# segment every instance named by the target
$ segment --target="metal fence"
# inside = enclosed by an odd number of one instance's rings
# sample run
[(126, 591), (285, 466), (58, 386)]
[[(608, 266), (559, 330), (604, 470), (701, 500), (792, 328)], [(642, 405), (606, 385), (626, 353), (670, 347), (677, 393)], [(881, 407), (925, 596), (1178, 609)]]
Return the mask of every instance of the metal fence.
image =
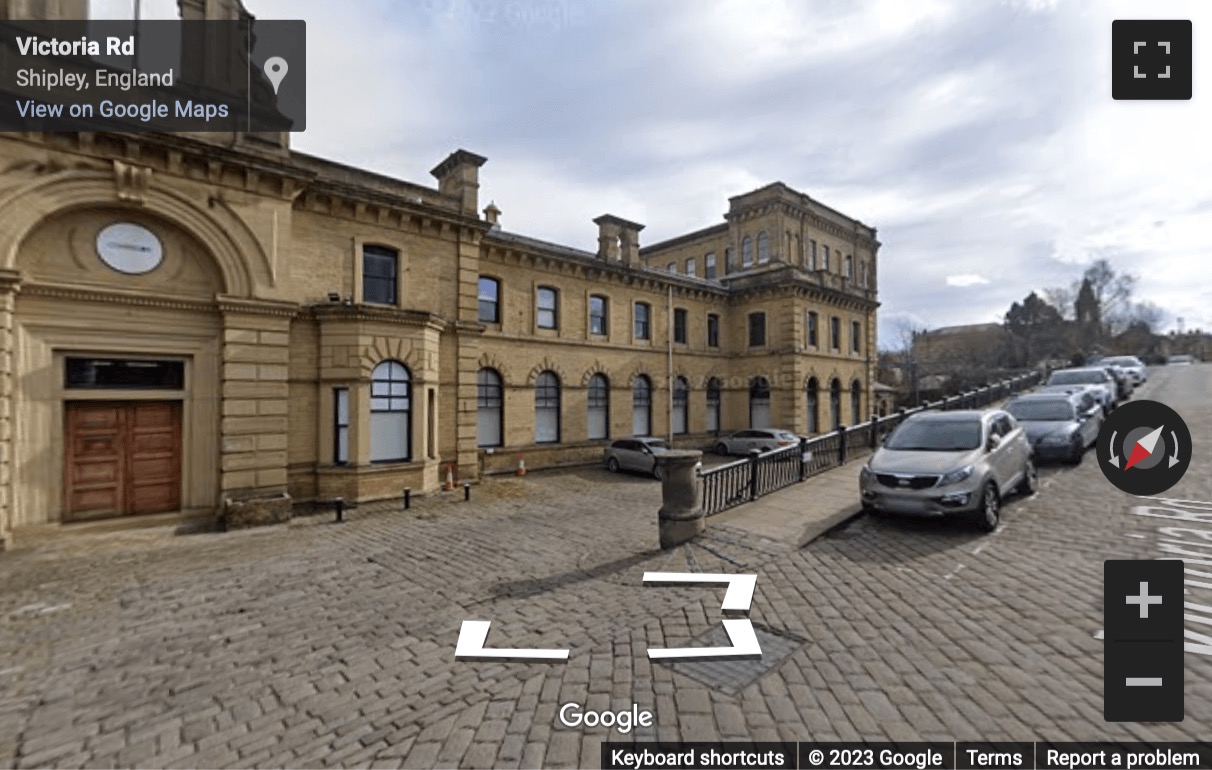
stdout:
[(1039, 384), (1041, 374), (1035, 372), (988, 385), (982, 388), (924, 404), (913, 409), (904, 409), (884, 417), (873, 416), (871, 421), (850, 427), (843, 425), (833, 432), (810, 439), (802, 439), (800, 445), (759, 453), (755, 451), (749, 457), (698, 473), (702, 484), (702, 506), (707, 516), (715, 514), (799, 482), (873, 451), (885, 436), (909, 416), (931, 409), (946, 410), (982, 408)]

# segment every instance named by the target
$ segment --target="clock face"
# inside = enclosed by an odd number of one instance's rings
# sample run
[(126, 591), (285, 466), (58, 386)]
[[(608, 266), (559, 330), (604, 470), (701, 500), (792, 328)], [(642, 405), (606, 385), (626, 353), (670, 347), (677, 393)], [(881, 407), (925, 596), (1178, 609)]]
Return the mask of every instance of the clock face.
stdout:
[(163, 257), (162, 243), (150, 230), (137, 224), (120, 222), (109, 225), (100, 231), (97, 238), (97, 251), (100, 258), (106, 265), (120, 272), (130, 274), (143, 274), (151, 271), (160, 265)]

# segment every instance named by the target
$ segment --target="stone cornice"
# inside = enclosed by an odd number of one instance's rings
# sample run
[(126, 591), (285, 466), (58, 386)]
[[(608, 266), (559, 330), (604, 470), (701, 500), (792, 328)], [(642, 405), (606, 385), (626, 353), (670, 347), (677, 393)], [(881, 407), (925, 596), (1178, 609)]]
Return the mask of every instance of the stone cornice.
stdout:
[(176, 297), (102, 288), (94, 288), (48, 283), (23, 283), (20, 291), (27, 296), (45, 297), (82, 302), (93, 302), (186, 311), (215, 313), (218, 309), (215, 300), (185, 297)]
[(297, 303), (271, 300), (243, 298), (221, 295), (216, 297), (218, 309), (224, 313), (237, 313), (286, 317), (294, 317), (300, 312), (301, 308)]
[(387, 323), (398, 325), (416, 327), (426, 327), (441, 332), (451, 326), (451, 322), (436, 314), (424, 311), (402, 309), (384, 306), (361, 304), (346, 305), (342, 303), (312, 304), (307, 310), (319, 323), (332, 322), (364, 322)]
[(683, 276), (678, 276), (641, 267), (629, 267), (620, 263), (607, 262), (597, 258), (550, 253), (544, 253), (541, 249), (522, 244), (498, 241), (486, 243), (481, 258), (481, 270), (491, 273), (491, 265), (498, 264), (508, 267), (522, 267), (554, 275), (564, 275), (591, 281), (600, 281), (609, 285), (626, 286), (663, 294), (672, 286), (676, 297), (692, 299), (699, 298), (720, 298), (727, 295), (728, 290), (720, 284)]
[(84, 156), (94, 160), (117, 161), (130, 167), (148, 169), (156, 173), (193, 180), (284, 200), (292, 199), (314, 178), (315, 174), (299, 168), (286, 156), (263, 154), (200, 141), (179, 134), (103, 132), (56, 132), (9, 135), (8, 139), (40, 144), (51, 150)]

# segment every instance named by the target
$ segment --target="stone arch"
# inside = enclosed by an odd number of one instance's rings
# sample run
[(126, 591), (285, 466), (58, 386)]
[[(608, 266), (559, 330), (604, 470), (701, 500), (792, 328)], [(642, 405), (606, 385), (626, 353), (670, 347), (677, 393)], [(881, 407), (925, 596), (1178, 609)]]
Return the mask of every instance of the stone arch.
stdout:
[(547, 357), (545, 357), (530, 370), (527, 379), (527, 385), (532, 386), (536, 384), (539, 375), (545, 371), (550, 371), (556, 374), (562, 387), (569, 383), (569, 379), (564, 369), (552, 361)]
[(581, 383), (582, 387), (587, 387), (591, 378), (595, 375), (601, 374), (606, 377), (607, 381), (611, 383), (613, 388), (614, 379), (610, 371), (602, 364), (600, 360), (595, 359), (591, 366), (584, 372)]
[(386, 360), (394, 360), (403, 364), (409, 369), (410, 375), (415, 381), (422, 381), (424, 372), (424, 354), (403, 339), (391, 337), (377, 337), (361, 352), (361, 372), (363, 378), (369, 380), (375, 366)]
[[(42, 177), (6, 193), (0, 199), (0, 210), (5, 211), (5, 227), (0, 234), (0, 269), (19, 270), (17, 262), (21, 244), (38, 224), (51, 215), (100, 204), (117, 208), (126, 207), (159, 217), (181, 228), (200, 242), (214, 259), (223, 278), (225, 294), (238, 297), (253, 297), (258, 285), (272, 286), (274, 282), (268, 255), (244, 222), (227, 206), (204, 209), (180, 193), (156, 183), (150, 184), (140, 206), (121, 199), (115, 193), (115, 180), (112, 174), (74, 170), (65, 170)], [(215, 211), (223, 211), (226, 216), (216, 217)]]
[(485, 368), (494, 370), (501, 376), (503, 386), (511, 383), (511, 374), (507, 365), (497, 356), (490, 352), (485, 351), (480, 357), (477, 363), (477, 371)]

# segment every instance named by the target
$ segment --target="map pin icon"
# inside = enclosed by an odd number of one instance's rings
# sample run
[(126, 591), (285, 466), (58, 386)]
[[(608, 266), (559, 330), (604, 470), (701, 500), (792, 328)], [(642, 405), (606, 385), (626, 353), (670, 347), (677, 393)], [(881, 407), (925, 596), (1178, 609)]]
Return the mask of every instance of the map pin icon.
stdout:
[(280, 84), (288, 72), (288, 65), (285, 59), (275, 56), (267, 59), (264, 65), (264, 71), (273, 87), (277, 96)]

